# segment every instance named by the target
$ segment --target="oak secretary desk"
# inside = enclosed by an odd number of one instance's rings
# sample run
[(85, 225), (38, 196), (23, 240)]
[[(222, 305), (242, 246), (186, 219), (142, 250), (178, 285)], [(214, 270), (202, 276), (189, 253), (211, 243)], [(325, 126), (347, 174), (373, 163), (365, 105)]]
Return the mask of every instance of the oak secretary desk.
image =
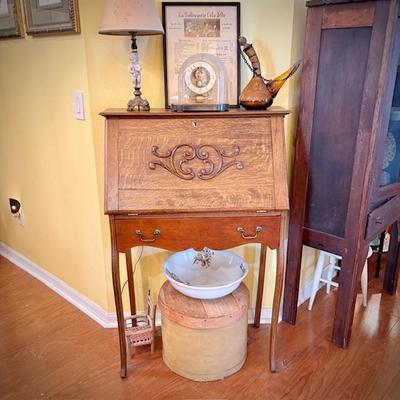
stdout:
[(260, 266), (256, 301), (255, 326), (259, 327), (265, 274), (266, 248), (277, 249), (277, 269), (273, 304), (270, 343), (270, 370), (276, 371), (275, 346), (283, 277), (283, 233), (288, 204), (287, 177), (284, 141), (284, 118), (288, 111), (274, 107), (267, 111), (232, 110), (220, 113), (176, 113), (165, 110), (157, 110), (149, 112), (129, 112), (119, 109), (109, 109), (100, 114), (105, 118), (105, 213), (109, 216), (112, 246), (112, 278), (118, 323), (121, 366), (120, 377), (127, 377), (127, 360), (124, 331), (124, 319), (120, 280), (119, 253), (126, 254), (128, 283), (131, 313), (136, 314), (134, 282), (130, 249), (135, 246), (149, 245), (172, 251), (179, 251), (192, 247), (200, 251), (205, 246), (218, 250), (249, 243), (261, 243)]

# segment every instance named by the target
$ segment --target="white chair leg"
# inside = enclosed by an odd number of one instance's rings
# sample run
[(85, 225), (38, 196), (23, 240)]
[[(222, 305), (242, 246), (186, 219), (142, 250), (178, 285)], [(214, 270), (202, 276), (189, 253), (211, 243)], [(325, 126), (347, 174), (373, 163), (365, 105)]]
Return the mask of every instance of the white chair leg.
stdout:
[(329, 263), (327, 273), (327, 280), (326, 293), (329, 294), (330, 292), (331, 287), (331, 283), (335, 269), (337, 258), (333, 256), (330, 256), (329, 259)]
[(364, 266), (361, 277), (361, 287), (363, 302), (363, 306), (366, 307), (367, 305), (367, 296), (368, 276), (368, 263), (366, 259)]
[(324, 253), (321, 251), (318, 259), (316, 269), (314, 274), (312, 292), (311, 296), (309, 301), (308, 310), (311, 310), (313, 305), (318, 288), (320, 280), (322, 273), (324, 261)]
[(370, 246), (368, 253), (367, 258), (365, 262), (361, 277), (361, 288), (363, 300), (363, 306), (366, 307), (367, 305), (367, 297), (368, 289), (367, 291), (368, 283), (368, 259), (372, 254), (372, 250)]

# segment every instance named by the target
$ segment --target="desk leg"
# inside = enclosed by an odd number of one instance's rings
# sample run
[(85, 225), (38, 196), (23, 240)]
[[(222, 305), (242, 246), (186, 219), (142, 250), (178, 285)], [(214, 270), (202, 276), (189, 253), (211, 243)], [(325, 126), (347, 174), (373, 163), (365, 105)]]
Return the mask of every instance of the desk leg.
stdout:
[(258, 285), (256, 303), (255, 311), (254, 326), (255, 328), (259, 328), (260, 324), (261, 312), (263, 293), (264, 287), (265, 274), (266, 252), (267, 248), (263, 243), (261, 247), (259, 270)]
[(124, 326), (124, 320), (122, 299), (121, 290), (120, 278), (119, 261), (119, 255), (114, 242), (112, 244), (112, 273), (114, 294), (116, 309), (117, 318), (118, 324), (119, 340), (120, 350), (120, 359), (121, 367), (120, 374), (121, 378), (125, 378), (127, 374), (127, 358), (125, 337)]
[[(129, 295), (130, 307), (131, 315), (135, 315), (136, 313), (135, 291), (134, 284), (134, 278), (133, 271), (132, 258), (131, 249), (130, 249), (125, 253), (126, 261), (127, 274), (128, 284)], [(136, 326), (136, 319), (132, 319), (132, 326)]]
[(280, 235), (279, 246), (277, 250), (277, 264), (275, 284), (274, 295), (273, 299), (270, 341), (270, 368), (271, 372), (275, 372), (277, 370), (276, 359), (276, 342), (280, 307), (283, 284), (284, 268), (284, 250), (283, 246), (284, 242), (285, 217), (283, 215), (281, 218)]

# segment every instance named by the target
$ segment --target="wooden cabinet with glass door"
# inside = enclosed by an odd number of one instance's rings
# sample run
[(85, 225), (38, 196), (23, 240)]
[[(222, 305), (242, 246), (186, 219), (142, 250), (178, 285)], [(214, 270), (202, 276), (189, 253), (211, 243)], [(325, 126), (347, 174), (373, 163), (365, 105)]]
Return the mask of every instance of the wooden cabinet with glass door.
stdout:
[(398, 222), (400, 218), (400, 159), (399, 83), (398, 72), (400, 49), (399, 0), (353, 1), (312, 0), (307, 2), (308, 10), (303, 63), (301, 97), (292, 189), (283, 319), (293, 325), (296, 320), (302, 250), (303, 245), (339, 255), (342, 259), (334, 320), (332, 342), (341, 347), (347, 347), (350, 340), (358, 284), (370, 242), (392, 224), (392, 237), (385, 275), (385, 289), (390, 293), (395, 293), (398, 276)]
[[(399, 234), (398, 219), (400, 216), (400, 61), (399, 54), (400, 28), (397, 26), (397, 35), (391, 61), (388, 65), (392, 67), (388, 72), (390, 78), (387, 93), (390, 106), (385, 111), (386, 122), (389, 113), (389, 122), (384, 124), (382, 128), (383, 134), (377, 146), (377, 154), (373, 181), (374, 187), (374, 193), (370, 205), (370, 212), (368, 216), (366, 231), (366, 239), (372, 238), (384, 228), (393, 223), (391, 231), (391, 245), (389, 251), (384, 280), (384, 289), (391, 294), (395, 294), (397, 288), (399, 269), (397, 266), (399, 255)], [(392, 85), (393, 77), (395, 77), (393, 90)]]

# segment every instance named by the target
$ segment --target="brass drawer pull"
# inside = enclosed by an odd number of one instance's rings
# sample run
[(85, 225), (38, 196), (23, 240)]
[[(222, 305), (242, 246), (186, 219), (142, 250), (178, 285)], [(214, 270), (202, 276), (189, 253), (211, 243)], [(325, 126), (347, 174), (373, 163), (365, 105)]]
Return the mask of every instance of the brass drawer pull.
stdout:
[(247, 240), (252, 239), (253, 239), (257, 238), (258, 234), (258, 233), (262, 232), (262, 227), (258, 226), (257, 226), (255, 230), (255, 234), (253, 235), (246, 235), (243, 227), (237, 227), (237, 231), (240, 233), (242, 238)]
[(158, 238), (156, 237), (160, 236), (161, 232), (159, 229), (155, 229), (153, 233), (153, 237), (151, 238), (145, 238), (143, 234), (140, 229), (137, 229), (135, 232), (135, 234), (139, 237), (142, 242), (153, 242)]

